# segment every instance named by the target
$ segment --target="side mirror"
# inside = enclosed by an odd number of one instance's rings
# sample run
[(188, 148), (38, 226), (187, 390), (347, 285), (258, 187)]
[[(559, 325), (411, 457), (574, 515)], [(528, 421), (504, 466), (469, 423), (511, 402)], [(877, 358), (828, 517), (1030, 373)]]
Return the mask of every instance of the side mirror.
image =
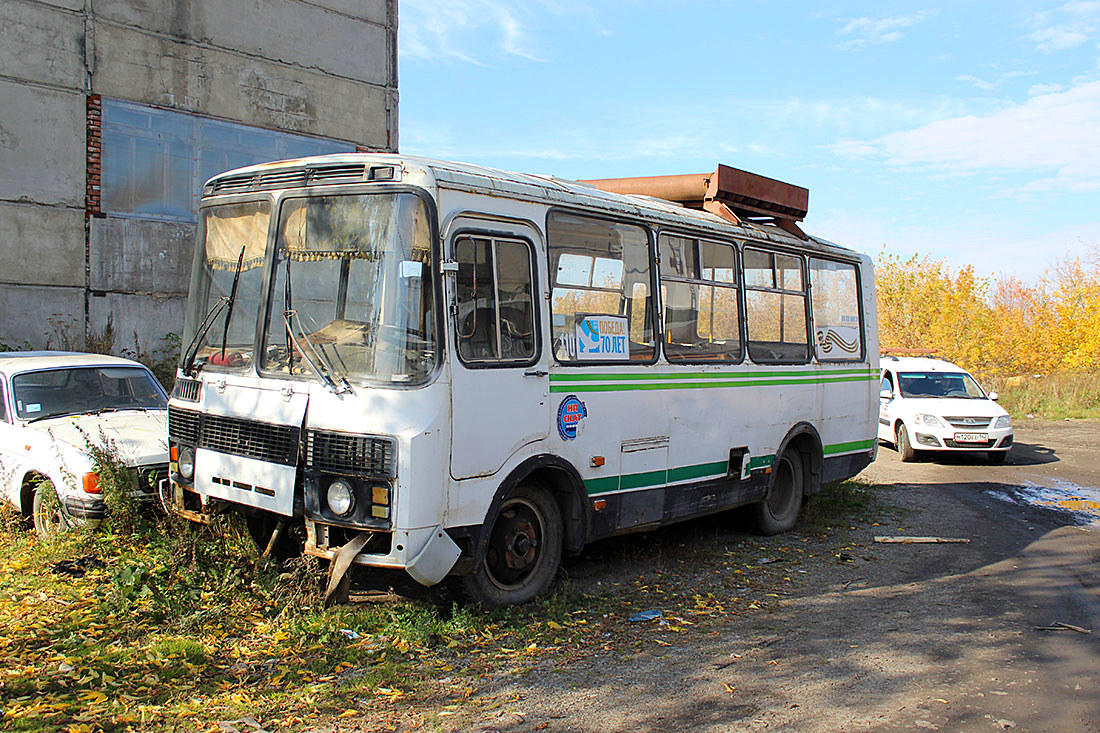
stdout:
[(888, 389), (881, 390), (879, 395), (881, 399), (889, 400), (893, 398), (892, 390)]
[(997, 401), (999, 398), (999, 396), (997, 392), (990, 392), (988, 395), (989, 399), (993, 401)]

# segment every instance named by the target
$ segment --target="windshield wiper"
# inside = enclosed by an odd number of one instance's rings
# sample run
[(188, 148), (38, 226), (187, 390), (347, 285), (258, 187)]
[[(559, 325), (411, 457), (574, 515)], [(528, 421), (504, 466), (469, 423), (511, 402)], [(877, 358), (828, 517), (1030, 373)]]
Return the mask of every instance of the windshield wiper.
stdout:
[[(323, 369), (317, 366), (295, 336), (294, 319), (297, 315), (297, 310), (285, 310), (283, 314), (284, 324), (292, 345), (300, 351), (303, 359), (309, 366), (335, 394), (351, 391), (351, 387), (347, 380), (335, 370), (325, 356), (317, 351), (313, 344), (309, 342), (308, 336), (302, 333), (303, 339), (310, 347), (310, 352), (322, 363)], [(341, 384), (337, 384), (332, 374), (337, 374), (340, 379)], [(300, 319), (297, 328), (301, 329)]]
[(226, 343), (239, 283), (246, 247), (242, 246), (236, 267), (233, 281), (227, 303), (227, 310), (223, 330), (223, 337), (221, 345), (221, 357), (224, 362), (225, 357)]
[(216, 317), (228, 303), (228, 296), (221, 296), (215, 303), (204, 318), (184, 353), (182, 368), (183, 373), (188, 376), (194, 376), (193, 367), (198, 348)]
[(27, 420), (27, 424), (47, 419), (66, 416), (70, 416), (82, 414), (83, 411), (78, 410), (76, 411), (63, 411), (46, 414), (47, 415), (36, 416)]

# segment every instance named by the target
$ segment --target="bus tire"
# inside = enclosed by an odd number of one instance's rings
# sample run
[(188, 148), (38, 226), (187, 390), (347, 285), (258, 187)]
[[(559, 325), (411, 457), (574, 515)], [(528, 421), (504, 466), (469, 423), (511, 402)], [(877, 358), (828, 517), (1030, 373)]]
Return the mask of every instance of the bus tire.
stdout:
[(524, 481), (515, 488), (502, 503), (490, 529), (485, 558), (474, 573), (460, 579), (461, 593), (469, 603), (485, 610), (528, 602), (544, 592), (553, 582), (560, 564), (563, 542), (563, 530), (560, 510), (553, 496), (540, 485), (531, 481)]
[(912, 446), (905, 426), (902, 422), (898, 424), (896, 438), (896, 446), (902, 462), (912, 462), (916, 460), (917, 452)]
[(803, 503), (805, 483), (805, 474), (801, 454), (795, 450), (787, 450), (774, 462), (772, 479), (764, 499), (753, 506), (752, 525), (754, 533), (762, 535), (772, 535), (787, 531), (794, 527)]

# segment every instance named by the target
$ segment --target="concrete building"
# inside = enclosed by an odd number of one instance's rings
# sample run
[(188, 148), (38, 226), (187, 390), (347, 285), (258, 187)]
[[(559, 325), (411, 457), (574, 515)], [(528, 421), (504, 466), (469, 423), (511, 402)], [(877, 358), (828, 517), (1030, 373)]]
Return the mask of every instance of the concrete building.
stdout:
[(165, 335), (182, 331), (199, 191), (204, 179), (220, 171), (265, 160), (348, 150), (396, 151), (398, 99), (396, 61), (397, 0), (0, 0), (0, 342), (13, 346), (86, 348), (103, 342), (109, 323), (114, 333), (112, 351), (156, 349)]

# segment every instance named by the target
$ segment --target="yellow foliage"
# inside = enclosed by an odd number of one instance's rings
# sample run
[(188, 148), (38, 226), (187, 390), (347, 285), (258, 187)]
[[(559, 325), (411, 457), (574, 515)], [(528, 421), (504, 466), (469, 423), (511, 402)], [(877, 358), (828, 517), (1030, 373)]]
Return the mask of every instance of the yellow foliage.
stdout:
[(915, 256), (905, 259), (883, 252), (877, 260), (876, 271), (880, 342), (884, 349), (893, 347), (938, 349), (938, 355), (987, 378), (1023, 374), (1093, 371), (1100, 367), (1100, 255), (1091, 261), (1073, 260), (1060, 265), (1052, 280), (1045, 279), (1031, 285), (1014, 278), (998, 279), (977, 276), (970, 265), (955, 269), (941, 261)]

